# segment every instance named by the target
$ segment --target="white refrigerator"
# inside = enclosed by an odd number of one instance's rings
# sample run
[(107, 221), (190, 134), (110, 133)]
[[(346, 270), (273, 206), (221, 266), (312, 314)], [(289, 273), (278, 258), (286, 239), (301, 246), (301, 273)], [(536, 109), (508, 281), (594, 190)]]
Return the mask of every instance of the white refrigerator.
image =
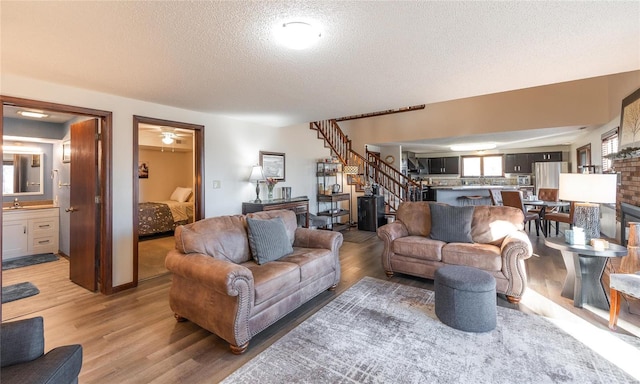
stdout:
[(559, 177), (560, 173), (568, 173), (568, 162), (534, 162), (535, 194), (538, 195), (539, 189), (542, 188), (559, 188)]

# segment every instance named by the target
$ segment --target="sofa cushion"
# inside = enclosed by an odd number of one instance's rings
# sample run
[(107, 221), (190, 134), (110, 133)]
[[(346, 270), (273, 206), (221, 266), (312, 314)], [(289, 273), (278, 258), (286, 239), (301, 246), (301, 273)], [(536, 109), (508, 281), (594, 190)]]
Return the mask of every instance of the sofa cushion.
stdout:
[(421, 236), (428, 237), (431, 231), (431, 226), (430, 203), (426, 202), (405, 202), (400, 204), (396, 213), (396, 220), (402, 222), (411, 236)]
[(335, 258), (332, 254), (330, 250), (317, 248), (306, 248), (296, 247), (291, 255), (286, 256), (280, 259), (280, 261), (293, 263), (298, 265), (300, 269), (300, 281), (304, 284), (305, 282), (314, 280), (323, 276), (335, 270), (336, 264)]
[(442, 249), (442, 262), (447, 264), (467, 266), (476, 268), (487, 271), (500, 271), (502, 267), (501, 249), (495, 245), (475, 243), (471, 244), (465, 243), (447, 243)]
[(510, 234), (523, 229), (524, 227), (524, 216), (521, 210), (513, 207), (503, 206), (476, 206), (473, 215), (472, 228), (471, 232), (474, 243), (481, 243), (497, 245), (501, 245), (505, 237)]
[(185, 254), (194, 253), (199, 253), (208, 255), (220, 260), (229, 261), (238, 264), (251, 260), (251, 256), (244, 217), (240, 215), (234, 215), (232, 216), (222, 216), (200, 220), (190, 224), (178, 226), (175, 231), (175, 243), (176, 249)]
[(276, 260), (293, 252), (293, 249), (285, 228), (283, 220), (279, 217), (264, 220), (249, 217), (247, 220), (249, 242), (254, 260), (259, 264), (264, 264), (270, 261)]
[(285, 291), (290, 291), (299, 285), (300, 281), (300, 272), (298, 264), (280, 261), (273, 261), (262, 265), (259, 265), (252, 262), (242, 264), (250, 269), (253, 275), (254, 280), (255, 300), (255, 304), (257, 305)]
[(440, 261), (442, 258), (442, 248), (446, 243), (438, 240), (434, 240), (427, 237), (417, 236), (406, 236), (408, 237), (397, 238), (392, 244), (394, 254), (410, 256), (418, 259)]
[(453, 242), (472, 243), (471, 228), (472, 219), (473, 219), (474, 206), (452, 206), (437, 204), (431, 204), (431, 230), (430, 237), (433, 239), (448, 242)]
[(293, 211), (286, 209), (284, 210), (270, 210), (250, 213), (246, 215), (247, 218), (262, 219), (271, 219), (276, 217), (280, 217), (283, 220), (286, 231), (292, 245), (294, 241), (296, 229), (298, 228), (297, 216)]

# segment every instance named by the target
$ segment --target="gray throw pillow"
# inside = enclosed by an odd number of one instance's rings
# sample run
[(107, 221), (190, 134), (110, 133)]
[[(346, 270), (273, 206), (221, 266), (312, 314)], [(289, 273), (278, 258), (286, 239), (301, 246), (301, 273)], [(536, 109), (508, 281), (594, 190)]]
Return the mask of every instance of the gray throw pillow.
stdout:
[(261, 219), (247, 218), (249, 243), (254, 260), (259, 264), (263, 264), (280, 258), (293, 252), (293, 248), (287, 235), (286, 229), (283, 221), (279, 216), (271, 219)]
[(431, 229), (430, 238), (446, 242), (472, 243), (471, 226), (474, 210), (474, 206), (452, 206), (437, 204), (430, 204), (431, 218)]

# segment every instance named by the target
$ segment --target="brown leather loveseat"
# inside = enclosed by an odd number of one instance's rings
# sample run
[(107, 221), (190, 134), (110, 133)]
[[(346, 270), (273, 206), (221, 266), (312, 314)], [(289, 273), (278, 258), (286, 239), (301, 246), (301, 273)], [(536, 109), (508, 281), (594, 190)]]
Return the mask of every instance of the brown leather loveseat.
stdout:
[[(432, 279), (438, 267), (449, 264), (471, 266), (488, 272), (496, 278), (496, 292), (505, 294), (508, 300), (513, 303), (519, 302), (527, 285), (527, 277), (524, 261), (532, 255), (532, 244), (523, 229), (523, 211), (511, 207), (497, 206), (454, 207), (443, 208), (439, 203), (433, 210), (439, 212), (443, 209), (472, 211), (472, 215), (468, 213), (466, 242), (450, 242), (434, 239), (432, 228), (436, 227), (439, 223), (432, 222), (432, 205), (427, 202), (404, 202), (398, 208), (395, 221), (378, 228), (377, 235), (385, 242), (382, 254), (382, 265), (389, 277), (396, 272)], [(445, 211), (437, 217), (442, 221), (448, 221), (455, 235), (461, 235), (465, 230), (464, 225), (456, 221)]]
[[(295, 213), (287, 210), (275, 210), (242, 215), (224, 216), (205, 219), (194, 223), (178, 227), (175, 232), (176, 248), (168, 253), (165, 262), (167, 268), (173, 273), (169, 299), (170, 305), (178, 320), (189, 320), (214, 333), (229, 343), (233, 353), (239, 354), (245, 352), (252, 337), (323, 291), (335, 288), (340, 279), (339, 249), (343, 242), (342, 233), (302, 228), (298, 228)], [(277, 218), (282, 219), (288, 240), (293, 252), (278, 259), (258, 264), (253, 258), (248, 229), (248, 218), (267, 220)]]

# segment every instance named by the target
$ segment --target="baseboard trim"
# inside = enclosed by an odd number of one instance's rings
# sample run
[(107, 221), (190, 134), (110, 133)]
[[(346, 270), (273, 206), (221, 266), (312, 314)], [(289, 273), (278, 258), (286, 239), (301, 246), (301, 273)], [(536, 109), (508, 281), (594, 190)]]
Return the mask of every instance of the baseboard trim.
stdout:
[(129, 289), (134, 288), (138, 285), (133, 282), (132, 282), (112, 287), (111, 292), (110, 290), (109, 294), (113, 294)]

